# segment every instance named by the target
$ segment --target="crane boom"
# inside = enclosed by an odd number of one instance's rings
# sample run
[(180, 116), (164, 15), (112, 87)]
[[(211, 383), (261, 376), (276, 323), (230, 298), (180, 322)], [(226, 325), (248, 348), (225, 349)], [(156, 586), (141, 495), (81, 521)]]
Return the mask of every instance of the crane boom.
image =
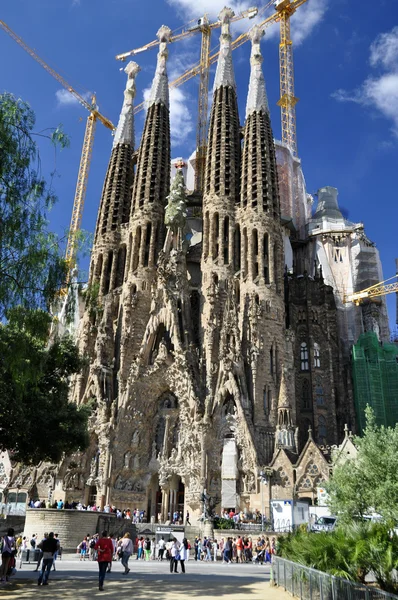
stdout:
[(396, 278), (398, 276), (396, 275), (386, 280), (385, 280), (358, 292), (348, 295), (344, 300), (345, 303), (352, 302), (357, 306), (364, 300), (386, 295), (391, 293), (398, 292), (398, 282), (390, 283), (386, 283), (389, 281)]

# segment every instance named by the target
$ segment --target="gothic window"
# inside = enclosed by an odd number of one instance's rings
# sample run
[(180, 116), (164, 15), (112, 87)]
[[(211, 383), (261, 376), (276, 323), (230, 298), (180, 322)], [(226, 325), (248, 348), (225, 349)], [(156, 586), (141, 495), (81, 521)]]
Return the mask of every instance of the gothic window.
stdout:
[(343, 262), (342, 252), (341, 252), (340, 248), (335, 248), (334, 251), (334, 263)]
[(117, 261), (117, 270), (116, 274), (115, 287), (119, 287), (123, 284), (125, 268), (126, 258), (126, 246), (122, 245), (119, 250), (118, 252)]
[(224, 264), (229, 264), (229, 218), (227, 215), (224, 219), (223, 232), (223, 243), (224, 247), (223, 252)]
[(311, 408), (311, 399), (309, 383), (307, 379), (305, 379), (302, 384), (302, 394), (301, 392), (302, 405), (303, 409), (307, 409), (307, 410)]
[(214, 222), (213, 241), (213, 259), (217, 258), (219, 254), (219, 214), (215, 212), (214, 218)]
[(95, 279), (98, 283), (100, 281), (101, 277), (102, 270), (103, 258), (102, 254), (100, 254), (97, 261), (95, 269)]
[(243, 233), (243, 256), (244, 274), (243, 272), (244, 277), (246, 277), (248, 273), (248, 241), (247, 230), (248, 229), (244, 228)]
[(318, 406), (323, 406), (324, 404), (324, 393), (322, 383), (319, 377), (316, 380), (315, 394), (316, 396), (316, 402)]
[(193, 290), (190, 295), (191, 316), (193, 339), (194, 342), (197, 347), (200, 345), (200, 295), (198, 290)]
[(279, 285), (279, 279), (278, 258), (278, 248), (276, 242), (273, 247), (273, 253), (274, 273), (274, 281), (276, 288), (276, 292), (280, 292)]
[(152, 227), (151, 222), (147, 224), (146, 232), (145, 245), (144, 262), (144, 266), (148, 266), (149, 264), (150, 249), (151, 239)]
[(263, 393), (263, 403), (264, 413), (265, 417), (268, 417), (269, 413), (269, 402), (268, 391), (266, 387), (265, 386)]
[(241, 245), (240, 226), (236, 224), (234, 235), (234, 269), (235, 273), (239, 272), (241, 268)]
[(269, 251), (268, 234), (264, 234), (263, 239), (263, 269), (264, 281), (267, 285), (269, 282)]
[(274, 373), (274, 355), (273, 346), (271, 346), (270, 351), (270, 372), (272, 376)]
[(105, 266), (106, 269), (105, 274), (103, 285), (103, 293), (106, 294), (109, 292), (112, 267), (113, 257), (113, 253), (111, 250), (108, 254), (107, 262)]
[(308, 371), (309, 369), (309, 362), (308, 347), (306, 342), (302, 342), (300, 346), (300, 357), (301, 371)]
[(314, 367), (316, 368), (320, 368), (321, 364), (320, 363), (320, 348), (318, 343), (315, 343), (314, 346)]
[(258, 258), (258, 233), (256, 229), (255, 228), (252, 232), (252, 276), (254, 280), (258, 275), (259, 273)]
[(137, 227), (136, 234), (135, 232), (134, 246), (132, 256), (132, 271), (136, 270), (139, 264), (139, 259), (141, 244), (141, 227)]
[(209, 211), (207, 211), (205, 215), (204, 232), (204, 258), (206, 259), (208, 255), (210, 231)]
[(325, 445), (326, 445), (327, 432), (326, 419), (324, 416), (320, 416), (318, 420), (318, 440), (320, 444)]

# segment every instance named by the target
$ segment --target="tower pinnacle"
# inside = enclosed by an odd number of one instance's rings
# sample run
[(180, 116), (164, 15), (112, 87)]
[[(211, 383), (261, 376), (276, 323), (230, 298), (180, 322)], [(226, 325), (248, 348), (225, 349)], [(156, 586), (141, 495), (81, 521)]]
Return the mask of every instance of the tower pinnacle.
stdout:
[(235, 14), (231, 8), (224, 7), (218, 16), (221, 23), (220, 50), (214, 84), (214, 91), (223, 86), (230, 86), (235, 88), (235, 82), (232, 59), (230, 24), (231, 20)]
[(249, 36), (251, 39), (252, 45), (250, 62), (251, 64), (251, 69), (246, 109), (246, 119), (252, 112), (269, 111), (265, 81), (262, 69), (263, 58), (261, 53), (260, 42), (264, 32), (257, 24), (249, 31)]
[(170, 40), (172, 30), (163, 24), (158, 31), (157, 36), (160, 42), (156, 69), (152, 85), (148, 103), (148, 108), (155, 104), (162, 103), (169, 109), (169, 95), (168, 80), (166, 64), (168, 56), (168, 51), (167, 46)]
[(113, 142), (113, 147), (120, 143), (125, 144), (129, 144), (134, 148), (134, 119), (133, 104), (136, 93), (136, 89), (135, 78), (137, 74), (141, 69), (137, 63), (130, 61), (124, 70), (128, 77), (124, 94), (124, 100)]

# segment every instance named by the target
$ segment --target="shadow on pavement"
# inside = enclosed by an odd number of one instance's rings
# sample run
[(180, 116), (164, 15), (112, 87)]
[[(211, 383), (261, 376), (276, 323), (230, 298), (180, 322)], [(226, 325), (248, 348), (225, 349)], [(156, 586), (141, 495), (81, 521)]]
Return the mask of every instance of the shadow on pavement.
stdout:
[(234, 577), (229, 575), (189, 573), (183, 574), (158, 573), (154, 574), (138, 573), (130, 574), (125, 578), (119, 573), (112, 573), (107, 575), (104, 592), (98, 592), (98, 578), (92, 572), (83, 576), (81, 571), (68, 571), (51, 573), (49, 585), (45, 587), (37, 585), (37, 578), (29, 577), (25, 579), (17, 578), (8, 586), (0, 590), (0, 597), (9, 600), (26, 600), (42, 598), (61, 598), (67, 600), (83, 600), (100, 597), (109, 598), (123, 598), (132, 597), (136, 600), (186, 600), (187, 598), (206, 599), (227, 597), (232, 600), (264, 598), (265, 584), (269, 579), (268, 574)]

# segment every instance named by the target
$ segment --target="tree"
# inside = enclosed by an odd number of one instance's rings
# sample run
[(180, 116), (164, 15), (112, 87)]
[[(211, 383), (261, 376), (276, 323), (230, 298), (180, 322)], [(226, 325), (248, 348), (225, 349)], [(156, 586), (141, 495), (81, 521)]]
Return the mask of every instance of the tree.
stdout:
[(353, 440), (358, 452), (356, 457), (343, 460), (341, 456), (335, 455), (333, 462), (333, 473), (331, 479), (325, 486), (329, 495), (329, 504), (333, 513), (338, 515), (342, 521), (349, 522), (356, 518), (375, 512), (379, 513), (386, 521), (398, 519), (398, 424), (393, 428), (376, 425), (375, 415), (369, 405), (366, 409), (366, 427), (362, 437), (357, 437)]
[(41, 310), (27, 310), (21, 306), (7, 311), (8, 323), (0, 326), (0, 449), (10, 451), (13, 459), (28, 464), (36, 464), (42, 461), (58, 462), (64, 454), (86, 449), (88, 442), (87, 421), (91, 408), (87, 405), (80, 408), (68, 401), (69, 377), (81, 371), (83, 362), (71, 337), (56, 338), (51, 345), (47, 344), (49, 327), (51, 320), (49, 314)]
[(46, 183), (41, 173), (39, 150), (34, 137), (39, 136), (50, 140), (54, 145), (64, 147), (68, 145), (68, 140), (60, 126), (49, 133), (34, 133), (35, 117), (29, 105), (8, 93), (0, 94), (0, 319), (4, 319), (6, 310), (19, 304), (32, 308), (47, 308), (65, 279), (67, 266), (61, 255), (57, 236), (48, 230), (47, 214), (56, 199), (50, 184)]

